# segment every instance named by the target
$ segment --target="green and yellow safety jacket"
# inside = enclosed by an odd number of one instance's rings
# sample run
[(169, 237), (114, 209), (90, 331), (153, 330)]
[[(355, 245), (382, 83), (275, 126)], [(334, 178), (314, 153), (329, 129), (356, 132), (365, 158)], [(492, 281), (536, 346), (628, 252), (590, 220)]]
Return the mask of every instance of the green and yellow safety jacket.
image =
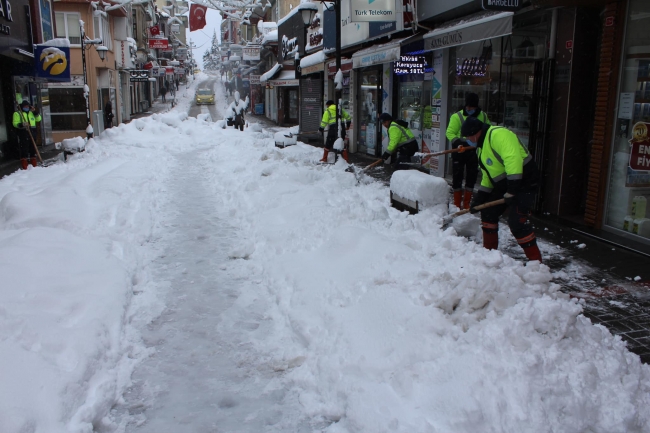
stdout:
[(387, 131), (389, 139), (389, 143), (386, 151), (392, 154), (403, 144), (413, 139), (414, 139), (414, 135), (409, 128), (401, 126), (395, 122), (391, 122), (391, 123)]
[[(466, 110), (461, 110), (451, 116), (448, 127), (446, 131), (446, 137), (450, 142), (453, 148), (457, 147), (453, 144), (459, 140), (463, 138), (460, 133), (462, 124), (463, 124), (467, 117), (471, 117), (464, 111)], [(478, 114), (475, 113), (475, 117), (483, 123), (490, 124), (489, 118), (485, 112), (477, 108)]]
[[(321, 124), (321, 128), (325, 128), (336, 123), (336, 106), (334, 103), (327, 107), (327, 108), (323, 114)], [(351, 117), (346, 111), (342, 109), (341, 112), (341, 117), (345, 122), (350, 121)]]
[(28, 122), (31, 128), (36, 128), (36, 123), (42, 120), (40, 113), (34, 117), (34, 113), (32, 111), (26, 112), (21, 111), (19, 112), (17, 111), (13, 113), (12, 125), (16, 128), (21, 128), (24, 123)]
[(529, 189), (536, 186), (539, 175), (537, 167), (533, 160), (532, 156), (520, 141), (516, 134), (506, 128), (497, 126), (492, 126), (483, 129), (484, 132), (477, 146), (477, 153), (482, 173), (481, 184), (478, 191), (492, 192), (495, 188), (498, 192), (515, 194), (523, 189)]

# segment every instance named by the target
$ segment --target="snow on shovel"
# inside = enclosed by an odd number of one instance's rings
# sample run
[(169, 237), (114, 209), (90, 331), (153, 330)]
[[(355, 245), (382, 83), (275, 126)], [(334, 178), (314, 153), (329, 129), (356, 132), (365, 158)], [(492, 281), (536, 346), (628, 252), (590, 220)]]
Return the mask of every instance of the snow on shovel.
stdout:
[[(358, 184), (360, 183), (361, 178), (361, 174), (378, 165), (382, 162), (383, 162), (383, 159), (380, 159), (376, 161), (367, 166), (360, 170), (357, 169), (357, 167), (351, 164), (349, 168), (349, 172), (350, 171), (354, 174)], [(347, 168), (346, 171), (348, 171)]]
[[(470, 212), (470, 209), (465, 209), (460, 211), (453, 214), (447, 216), (443, 218), (443, 223), (441, 227), (443, 229), (447, 227), (455, 218), (466, 214)], [(480, 210), (484, 209), (503, 204), (505, 204), (505, 199), (500, 199), (495, 201), (489, 202), (475, 207), (476, 210)]]

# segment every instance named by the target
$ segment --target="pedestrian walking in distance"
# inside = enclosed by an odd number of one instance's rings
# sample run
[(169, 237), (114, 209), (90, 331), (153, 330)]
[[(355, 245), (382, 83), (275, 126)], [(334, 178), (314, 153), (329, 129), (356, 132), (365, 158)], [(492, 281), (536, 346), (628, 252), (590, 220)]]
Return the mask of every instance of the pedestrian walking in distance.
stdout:
[(167, 88), (165, 85), (163, 85), (160, 91), (161, 93), (162, 101), (163, 103), (166, 102), (166, 98)]
[(382, 113), (379, 117), (380, 122), (386, 128), (389, 139), (388, 147), (381, 157), (387, 164), (389, 160), (396, 170), (407, 169), (411, 167), (401, 163), (410, 163), (412, 158), (419, 149), (418, 143), (406, 122), (394, 118), (388, 113)]
[(25, 171), (28, 167), (28, 157), (33, 167), (37, 166), (36, 152), (35, 145), (32, 139), (36, 134), (36, 129), (37, 123), (41, 122), (42, 118), (37, 108), (30, 106), (29, 101), (23, 100), (18, 110), (13, 113), (12, 124), (16, 131), (18, 139), (18, 152), (21, 163), (21, 168)]
[[(338, 137), (338, 127), (336, 123), (336, 106), (332, 100), (328, 100), (326, 103), (326, 109), (323, 114), (319, 130), (322, 134), (327, 127), (327, 139), (325, 143), (324, 153), (321, 162), (327, 162), (329, 151), (332, 149), (335, 142)], [(341, 109), (340, 121), (342, 122), (341, 134), (341, 138), (345, 140), (346, 130), (351, 126), (351, 117), (345, 110)], [(343, 149), (342, 154), (343, 158), (347, 163), (348, 157), (347, 149)]]
[(112, 106), (111, 101), (107, 102), (104, 109), (105, 123), (105, 128), (111, 128), (114, 116), (113, 112), (112, 111)]
[(531, 155), (513, 132), (503, 127), (487, 125), (474, 117), (468, 117), (461, 126), (461, 133), (466, 139), (469, 145), (476, 147), (478, 162), (482, 172), (482, 179), (478, 191), (471, 204), (470, 213), (477, 213), (476, 207), (490, 201), (505, 199), (505, 204), (491, 207), (481, 210), (481, 218), (483, 237), (483, 244), (486, 249), (498, 249), (498, 225), (500, 216), (507, 211), (509, 228), (528, 259), (542, 261), (541, 253), (536, 242), (536, 237), (529, 220), (538, 185), (539, 171)]
[[(479, 106), (479, 96), (475, 93), (468, 93), (465, 98), (465, 107), (451, 116), (448, 127), (446, 131), (446, 137), (450, 141), (452, 149), (460, 147), (468, 147), (468, 151), (460, 151), (452, 154), (452, 165), (453, 179), (452, 184), (454, 196), (454, 205), (459, 208), (467, 209), (469, 207), (478, 174), (478, 162), (477, 155), (474, 149), (469, 149), (467, 141), (462, 137), (461, 130), (461, 126), (466, 119), (473, 117), (486, 124), (490, 123), (487, 115)], [(463, 193), (463, 178), (465, 181), (465, 188)]]

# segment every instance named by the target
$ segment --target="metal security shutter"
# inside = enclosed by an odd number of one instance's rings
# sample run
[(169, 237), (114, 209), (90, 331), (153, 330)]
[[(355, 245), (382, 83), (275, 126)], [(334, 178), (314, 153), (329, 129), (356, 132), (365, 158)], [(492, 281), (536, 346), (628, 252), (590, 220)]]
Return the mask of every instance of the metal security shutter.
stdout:
[(300, 81), (300, 133), (313, 133), (317, 131), (320, 125), (322, 115), (323, 99), (323, 90), (322, 92), (323, 83), (322, 74), (314, 75), (315, 78), (302, 78)]

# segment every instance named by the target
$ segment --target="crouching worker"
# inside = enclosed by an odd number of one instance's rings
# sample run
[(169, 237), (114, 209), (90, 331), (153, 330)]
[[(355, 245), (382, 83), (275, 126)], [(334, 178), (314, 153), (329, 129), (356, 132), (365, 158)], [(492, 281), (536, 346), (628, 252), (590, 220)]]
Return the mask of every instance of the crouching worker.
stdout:
[(529, 218), (534, 202), (539, 176), (539, 171), (532, 157), (513, 132), (503, 127), (493, 126), (483, 123), (474, 117), (468, 117), (461, 126), (461, 133), (470, 145), (476, 146), (479, 165), (482, 171), (481, 185), (471, 204), (470, 213), (477, 213), (476, 207), (487, 202), (504, 198), (506, 203), (481, 210), (481, 216), (483, 236), (483, 244), (486, 249), (498, 249), (498, 225), (499, 217), (508, 210), (508, 223), (512, 233), (528, 259), (542, 261), (541, 255)]
[(402, 163), (410, 163), (412, 158), (419, 149), (417, 141), (408, 127), (400, 124), (401, 121), (394, 121), (392, 117), (389, 113), (382, 113), (379, 118), (382, 125), (386, 128), (389, 139), (387, 150), (383, 153), (382, 158), (387, 164), (390, 158), (395, 170), (408, 169), (411, 167)]

